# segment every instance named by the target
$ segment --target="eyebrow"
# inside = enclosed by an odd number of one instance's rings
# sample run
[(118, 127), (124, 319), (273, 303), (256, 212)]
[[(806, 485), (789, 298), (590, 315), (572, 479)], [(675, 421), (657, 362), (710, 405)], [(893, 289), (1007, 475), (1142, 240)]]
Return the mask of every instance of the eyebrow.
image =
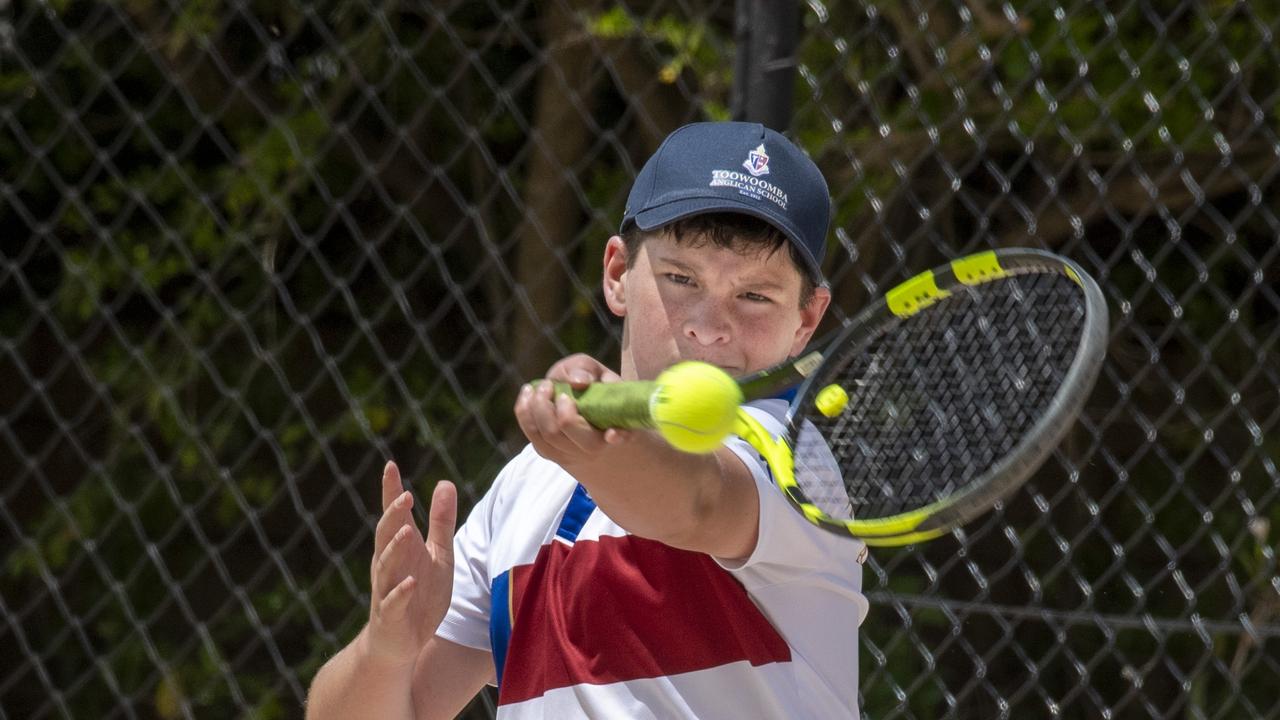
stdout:
[(686, 263), (668, 256), (667, 255), (657, 254), (656, 259), (660, 262), (676, 267), (676, 268), (689, 273), (696, 273), (697, 269), (691, 266)]
[[(785, 290), (785, 286), (769, 278), (749, 278), (742, 284), (753, 290), (764, 290), (778, 292)], [(656, 254), (655, 258), (658, 262), (667, 264), (683, 272), (696, 275), (699, 271), (694, 267), (684, 262), (662, 254)]]
[(772, 280), (761, 280), (755, 281), (749, 280), (744, 284), (751, 288), (759, 290), (783, 291), (786, 287)]

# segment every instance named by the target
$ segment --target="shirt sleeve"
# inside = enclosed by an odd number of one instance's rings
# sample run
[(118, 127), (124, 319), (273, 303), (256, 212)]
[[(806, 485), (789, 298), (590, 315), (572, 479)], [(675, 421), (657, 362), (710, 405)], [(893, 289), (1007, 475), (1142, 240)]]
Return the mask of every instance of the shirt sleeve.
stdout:
[[(725, 444), (743, 461), (755, 480), (759, 502), (757, 546), (747, 558), (731, 561), (717, 558), (716, 562), (737, 577), (749, 591), (792, 583), (818, 586), (845, 597), (858, 607), (858, 624), (866, 616), (868, 605), (861, 591), (862, 568), (861, 561), (865, 556), (865, 544), (853, 538), (839, 536), (815, 526), (797, 512), (777, 486), (763, 457), (744, 440), (734, 437)], [(780, 401), (762, 401), (745, 407), (770, 433), (783, 435), (784, 427), (780, 417), (786, 406)]]
[(494, 497), (498, 494), (510, 467), (510, 463), (498, 476), (491, 487), (474, 507), (466, 520), (453, 539), (454, 564), (453, 587), (450, 607), (436, 631), (436, 636), (472, 648), (490, 651), (489, 625), (491, 602), (491, 581), (489, 566), (489, 553), (494, 527)]

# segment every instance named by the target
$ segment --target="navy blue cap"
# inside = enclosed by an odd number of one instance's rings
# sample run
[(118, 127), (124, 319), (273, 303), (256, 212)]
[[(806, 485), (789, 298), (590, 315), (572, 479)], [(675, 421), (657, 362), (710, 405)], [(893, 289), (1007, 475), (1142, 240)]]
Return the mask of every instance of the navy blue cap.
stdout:
[(682, 218), (710, 212), (734, 212), (754, 216), (777, 227), (799, 248), (814, 279), (820, 279), (830, 213), (829, 191), (824, 177), (809, 157), (782, 135), (760, 124), (737, 122), (707, 122), (688, 124), (671, 133), (639, 172), (629, 195), (620, 231), (625, 231), (633, 222), (640, 230), (652, 230)]

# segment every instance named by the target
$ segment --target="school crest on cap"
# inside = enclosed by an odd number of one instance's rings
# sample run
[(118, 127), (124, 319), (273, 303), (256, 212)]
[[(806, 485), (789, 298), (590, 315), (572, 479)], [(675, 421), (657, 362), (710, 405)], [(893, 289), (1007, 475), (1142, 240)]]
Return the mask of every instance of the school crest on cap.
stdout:
[(743, 162), (743, 167), (754, 176), (758, 177), (769, 173), (768, 163), (770, 159), (762, 142), (756, 149), (749, 152), (747, 159)]

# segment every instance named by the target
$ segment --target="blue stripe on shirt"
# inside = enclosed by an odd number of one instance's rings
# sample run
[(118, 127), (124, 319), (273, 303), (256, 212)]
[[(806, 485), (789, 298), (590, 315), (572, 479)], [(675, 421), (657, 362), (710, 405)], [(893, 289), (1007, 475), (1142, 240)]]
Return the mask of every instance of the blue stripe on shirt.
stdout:
[(490, 636), (493, 658), (495, 665), (497, 684), (501, 685), (506, 653), (512, 629), (510, 586), (510, 571), (502, 573), (493, 580), (491, 589)]
[(556, 532), (557, 536), (572, 543), (575, 541), (586, 521), (596, 506), (583, 486), (578, 484), (566, 508), (560, 524)]

